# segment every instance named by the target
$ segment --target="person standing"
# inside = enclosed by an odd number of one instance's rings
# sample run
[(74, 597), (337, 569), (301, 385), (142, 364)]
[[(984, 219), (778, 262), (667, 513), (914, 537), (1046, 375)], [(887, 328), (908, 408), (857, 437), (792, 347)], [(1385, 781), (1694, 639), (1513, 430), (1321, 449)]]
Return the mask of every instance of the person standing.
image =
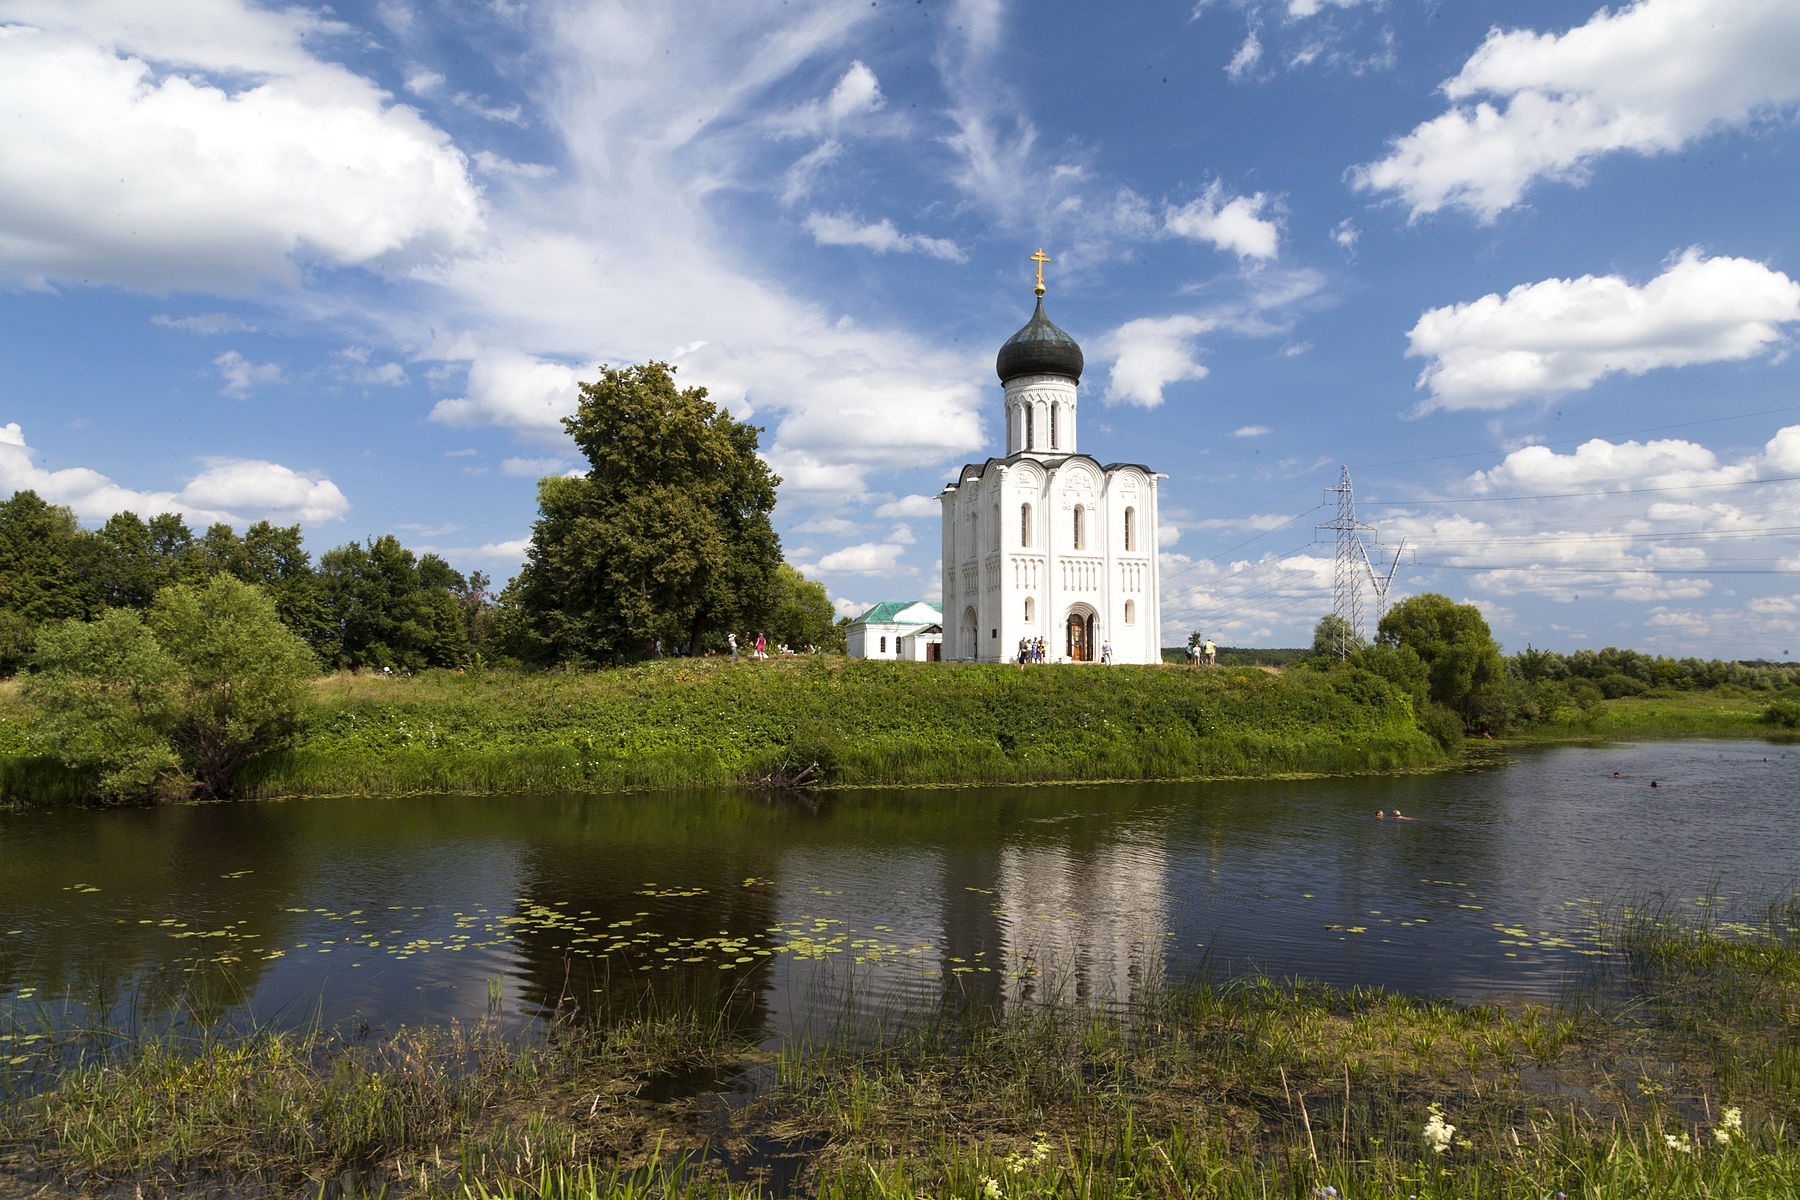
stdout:
[(1102, 665), (1110, 665), (1112, 654), (1112, 648), (1110, 644), (1110, 640), (1105, 640), (1102, 645), (1101, 654), (1101, 661)]
[(738, 660), (738, 643), (735, 633), (728, 633), (728, 644), (730, 652), (730, 662), (735, 664)]
[(1217, 647), (1213, 640), (1210, 637), (1205, 640), (1203, 647), (1205, 665), (1209, 667), (1215, 665), (1217, 651)]
[(759, 633), (756, 638), (755, 643), (755, 657), (759, 660), (764, 660), (767, 656), (767, 646), (765, 634)]

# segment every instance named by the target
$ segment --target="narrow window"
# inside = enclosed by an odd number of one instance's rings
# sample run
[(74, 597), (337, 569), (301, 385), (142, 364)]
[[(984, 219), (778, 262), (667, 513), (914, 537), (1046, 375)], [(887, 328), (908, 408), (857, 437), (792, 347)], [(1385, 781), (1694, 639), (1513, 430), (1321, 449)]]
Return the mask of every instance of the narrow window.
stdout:
[(1077, 506), (1073, 513), (1073, 549), (1078, 550), (1083, 549), (1083, 510), (1082, 506)]
[(1031, 544), (1030, 530), (1031, 522), (1031, 505), (1027, 503), (1021, 506), (1021, 529), (1020, 546), (1028, 548)]
[(1034, 622), (1035, 617), (1035, 610), (1034, 599), (1031, 597), (1026, 597), (1024, 604), (1024, 620), (1028, 623)]
[(1135, 601), (1131, 600), (1125, 601), (1124, 616), (1124, 620), (1126, 624), (1135, 624)]
[(1123, 528), (1124, 544), (1124, 550), (1129, 553), (1135, 549), (1134, 538), (1134, 508), (1126, 507), (1124, 511), (1124, 524)]
[(885, 654), (887, 650), (887, 638), (884, 636), (879, 639), (880, 644), (879, 647), (880, 652)]
[(1050, 448), (1055, 450), (1059, 445), (1058, 428), (1059, 424), (1058, 420), (1060, 405), (1052, 404), (1049, 411), (1050, 419)]
[(1033, 407), (1027, 403), (1024, 407), (1025, 429), (1025, 446), (1026, 450), (1035, 449), (1034, 412)]

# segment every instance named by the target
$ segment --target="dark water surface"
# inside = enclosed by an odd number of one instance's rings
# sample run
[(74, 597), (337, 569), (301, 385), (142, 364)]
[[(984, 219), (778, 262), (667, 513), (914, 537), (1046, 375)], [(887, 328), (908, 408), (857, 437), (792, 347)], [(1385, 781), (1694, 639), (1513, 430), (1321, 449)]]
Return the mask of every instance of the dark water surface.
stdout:
[[(0, 815), (0, 1017), (97, 1005), (134, 1020), (253, 1012), (259, 1021), (360, 1020), (377, 1029), (502, 1012), (527, 1019), (564, 1004), (588, 1013), (626, 1008), (645, 997), (703, 997), (742, 1029), (779, 1033), (843, 1001), (864, 1012), (951, 995), (1017, 1003), (1068, 998), (1123, 1004), (1148, 983), (1201, 970), (1255, 971), (1465, 998), (1549, 995), (1603, 950), (1593, 934), (1599, 911), (1658, 896), (1685, 902), (1716, 895), (1720, 912), (1793, 889), (1800, 866), (1800, 747), (1759, 742), (1686, 742), (1527, 750), (1505, 765), (1458, 774), (1320, 780), (853, 792), (827, 797), (818, 812), (737, 793), (352, 799)], [(1375, 819), (1398, 808), (1414, 820)]]

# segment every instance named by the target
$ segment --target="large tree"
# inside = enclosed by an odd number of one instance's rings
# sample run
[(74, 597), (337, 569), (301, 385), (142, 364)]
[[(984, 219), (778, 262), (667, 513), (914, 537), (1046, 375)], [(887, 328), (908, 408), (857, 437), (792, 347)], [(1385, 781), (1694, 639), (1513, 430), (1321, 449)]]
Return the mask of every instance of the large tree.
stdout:
[(387, 667), (413, 671), (461, 664), (469, 648), (455, 592), (466, 586), (463, 578), (433, 553), (417, 558), (391, 534), (359, 544), (352, 542), (321, 555), (317, 575), (329, 626), (321, 653), (331, 665), (341, 667)]
[(621, 369), (603, 368), (599, 380), (582, 384), (578, 412), (563, 423), (591, 467), (582, 477), (549, 477), (539, 482), (539, 516), (523, 570), (503, 597), (507, 640), (519, 657), (538, 662), (610, 662), (639, 656), (653, 640), (696, 647), (767, 618), (781, 561), (780, 545), (770, 521), (778, 481), (757, 453), (760, 428), (738, 421), (706, 399), (705, 388), (677, 389), (673, 367), (660, 361)]
[(1507, 680), (1498, 645), (1479, 610), (1474, 605), (1458, 604), (1442, 594), (1426, 593), (1403, 600), (1387, 612), (1379, 622), (1379, 644), (1415, 655), (1424, 669), (1427, 698), (1457, 713), (1467, 728), (1504, 727)]

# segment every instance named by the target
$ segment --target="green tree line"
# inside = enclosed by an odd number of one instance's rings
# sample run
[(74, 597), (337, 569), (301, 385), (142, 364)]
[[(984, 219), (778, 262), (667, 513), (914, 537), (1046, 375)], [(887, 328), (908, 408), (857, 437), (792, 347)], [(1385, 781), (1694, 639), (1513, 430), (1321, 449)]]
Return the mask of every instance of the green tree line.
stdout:
[(165, 589), (227, 577), (255, 587), (271, 601), (276, 617), (329, 669), (384, 668), (413, 670), (460, 665), (487, 644), (492, 614), (487, 578), (479, 571), (464, 576), (435, 554), (416, 555), (390, 534), (326, 551), (315, 563), (303, 545), (299, 526), (256, 522), (242, 533), (221, 522), (196, 535), (177, 513), (161, 513), (146, 520), (132, 511), (115, 514), (96, 530), (83, 529), (69, 508), (51, 505), (29, 489), (0, 502), (0, 671), (11, 673), (27, 663), (43, 634), (63, 620), (94, 621), (110, 611), (147, 612)]

